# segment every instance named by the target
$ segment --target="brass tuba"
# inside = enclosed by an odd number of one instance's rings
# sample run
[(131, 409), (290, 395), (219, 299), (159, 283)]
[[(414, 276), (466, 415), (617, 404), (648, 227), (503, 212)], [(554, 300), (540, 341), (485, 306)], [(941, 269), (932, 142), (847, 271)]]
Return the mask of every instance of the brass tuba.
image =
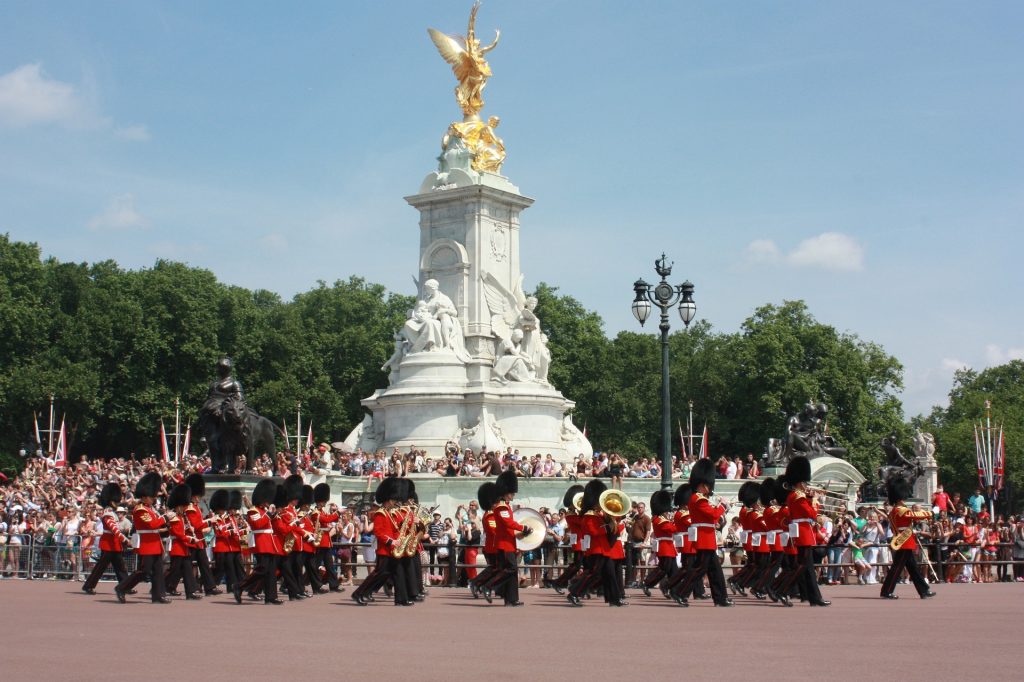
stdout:
[(910, 538), (913, 534), (913, 526), (908, 526), (890, 539), (890, 548), (895, 551), (900, 549)]
[(624, 517), (630, 512), (632, 506), (632, 502), (629, 496), (621, 490), (615, 489), (607, 489), (599, 496), (599, 506), (601, 511), (607, 516), (619, 518)]

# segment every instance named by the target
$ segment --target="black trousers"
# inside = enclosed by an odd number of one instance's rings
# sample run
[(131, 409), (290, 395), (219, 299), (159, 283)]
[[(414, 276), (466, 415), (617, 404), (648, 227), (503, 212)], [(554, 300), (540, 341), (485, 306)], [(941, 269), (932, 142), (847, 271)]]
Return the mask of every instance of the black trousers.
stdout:
[(392, 557), (385, 557), (385, 573), (390, 576), (394, 591), (394, 601), (395, 605), (410, 602), (413, 595), (409, 591), (409, 586), (411, 578), (409, 574), (412, 566), (411, 560), (408, 557), (400, 559)]
[(333, 548), (325, 547), (321, 547), (316, 550), (313, 563), (314, 569), (318, 571), (321, 565), (325, 568), (326, 579), (330, 589), (335, 591), (339, 589), (339, 580), (334, 560)]
[(196, 580), (192, 563), (192, 558), (189, 556), (172, 556), (170, 562), (169, 569), (164, 579), (172, 592), (177, 586), (179, 580), (183, 580), (186, 595), (191, 595), (199, 590), (199, 586)]
[(582, 552), (575, 552), (573, 560), (562, 572), (558, 577), (552, 581), (555, 586), (560, 587), (567, 587), (569, 583), (573, 578), (581, 569), (583, 565), (583, 556)]
[(269, 602), (278, 599), (277, 582), (277, 571), (280, 557), (276, 554), (270, 553), (257, 553), (255, 555), (253, 570), (240, 584), (240, 589), (256, 595), (262, 588), (264, 595), (264, 601)]
[(883, 597), (893, 594), (897, 581), (905, 567), (919, 595), (924, 595), (930, 590), (921, 573), (913, 550), (907, 549), (899, 549), (894, 552), (892, 564), (881, 587), (881, 593)]
[(797, 563), (797, 584), (801, 587), (801, 596), (812, 604), (822, 601), (820, 590), (818, 586), (816, 566), (814, 560), (814, 546), (804, 546), (798, 548)]
[(658, 563), (657, 567), (649, 571), (643, 584), (648, 588), (652, 588), (659, 584), (662, 580), (670, 578), (677, 574), (678, 568), (677, 562), (675, 556), (663, 556), (658, 558)]
[(693, 564), (675, 590), (684, 595), (694, 589), (695, 583), (702, 582), (705, 574), (708, 578), (712, 598), (717, 604), (727, 600), (725, 580), (720, 561), (715, 550), (698, 550), (694, 556)]
[(118, 584), (117, 589), (123, 592), (127, 592), (134, 588), (144, 577), (148, 577), (151, 585), (151, 597), (155, 601), (166, 597), (164, 577), (164, 562), (162, 554), (151, 554), (139, 556), (139, 564), (136, 571), (130, 574)]
[(613, 588), (610, 597), (607, 591), (604, 600), (609, 603), (617, 601), (622, 602), (625, 598), (625, 590), (624, 573), (625, 559), (611, 559), (607, 562), (611, 564), (612, 576), (611, 584)]
[(488, 583), (489, 588), (501, 594), (506, 604), (519, 602), (519, 586), (518, 565), (516, 551), (506, 551), (496, 554), (496, 565), (494, 577)]
[(191, 559), (199, 567), (199, 580), (206, 594), (209, 594), (216, 586), (214, 582), (210, 565), (205, 547), (201, 548), (191, 548)]
[(300, 585), (298, 577), (301, 573), (301, 552), (293, 552), (283, 557), (279, 564), (283, 585), (290, 598), (296, 598), (304, 592), (304, 588)]
[(762, 593), (765, 592), (772, 586), (777, 574), (781, 567), (784, 555), (782, 552), (771, 551), (758, 579), (754, 586), (755, 590)]
[(385, 585), (391, 579), (391, 575), (388, 571), (388, 561), (391, 557), (386, 557), (380, 554), (377, 554), (374, 567), (370, 570), (367, 576), (353, 592), (353, 597), (361, 596), (368, 597)]
[(108, 566), (113, 566), (116, 578), (120, 582), (124, 581), (128, 576), (121, 552), (102, 550), (100, 556), (86, 580), (82, 588), (91, 590), (95, 588)]
[(423, 581), (423, 567), (420, 553), (416, 552), (412, 557), (408, 557), (407, 569), (409, 584), (409, 597), (412, 598), (424, 592)]
[(320, 578), (318, 568), (316, 562), (316, 556), (315, 552), (300, 552), (300, 560), (302, 568), (303, 576), (299, 583), (303, 586), (308, 583), (314, 592), (318, 592), (324, 583)]
[(634, 541), (630, 541), (625, 544), (626, 560), (626, 573), (625, 580), (626, 584), (632, 584), (636, 582), (638, 565), (642, 562), (642, 556), (643, 548), (635, 546)]
[(220, 583), (222, 578), (225, 580), (228, 590), (234, 590), (235, 586), (239, 584), (243, 577), (243, 572), (240, 552), (214, 552), (214, 560), (213, 573), (215, 585)]

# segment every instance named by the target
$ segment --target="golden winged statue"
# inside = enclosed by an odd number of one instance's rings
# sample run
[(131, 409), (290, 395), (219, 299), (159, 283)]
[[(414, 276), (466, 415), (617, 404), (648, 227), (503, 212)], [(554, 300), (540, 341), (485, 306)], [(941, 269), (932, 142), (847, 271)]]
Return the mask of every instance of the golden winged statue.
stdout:
[(475, 34), (475, 19), (480, 3), (476, 2), (471, 10), (466, 37), (447, 35), (433, 28), (428, 28), (428, 34), (446, 62), (451, 65), (459, 84), (455, 89), (456, 98), (464, 114), (464, 121), (479, 121), (479, 111), (485, 106), (481, 95), (488, 78), (493, 74), (483, 56), (496, 46), (500, 37), (500, 31), (496, 30), (495, 40), (488, 46), (482, 48)]

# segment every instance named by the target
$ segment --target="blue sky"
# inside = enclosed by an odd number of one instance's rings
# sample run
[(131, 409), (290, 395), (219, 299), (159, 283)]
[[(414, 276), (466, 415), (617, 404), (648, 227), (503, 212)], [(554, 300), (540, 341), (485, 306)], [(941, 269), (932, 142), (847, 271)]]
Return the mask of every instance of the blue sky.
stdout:
[[(759, 305), (801, 297), (820, 320), (878, 343), (905, 363), (907, 416), (944, 402), (955, 367), (982, 368), (1024, 356), (1020, 255), (1024, 244), (1024, 4), (1012, 2), (557, 2), (489, 0), (480, 11), (477, 30), (485, 41), (500, 27), (502, 42), (489, 56), (494, 75), (485, 90), (485, 114), (498, 114), (509, 155), (503, 172), (537, 203), (523, 215), (521, 244), (526, 286), (545, 280), (604, 316), (609, 333), (639, 328), (628, 311), (635, 278), (654, 279), (653, 261), (664, 249), (676, 263), (676, 279), (694, 281), (700, 317), (732, 332)], [(0, 232), (39, 243), (46, 254), (72, 261), (116, 260), (126, 267), (143, 267), (165, 257), (212, 269), (225, 282), (292, 294), (354, 274), (410, 294), (418, 255), (417, 213), (403, 201), (433, 168), (442, 132), (458, 115), (452, 75), (427, 38), (426, 27), (463, 33), (470, 1), (396, 2), (383, 3), (5, 2), (0, 12)]]

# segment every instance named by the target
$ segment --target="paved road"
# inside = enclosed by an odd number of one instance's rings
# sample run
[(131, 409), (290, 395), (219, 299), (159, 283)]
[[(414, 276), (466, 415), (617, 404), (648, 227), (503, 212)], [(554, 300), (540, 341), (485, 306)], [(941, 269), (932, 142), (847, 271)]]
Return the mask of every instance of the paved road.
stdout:
[[(899, 586), (900, 601), (881, 602), (877, 586), (824, 588), (834, 605), (826, 610), (799, 605), (789, 609), (745, 599), (729, 610), (698, 601), (685, 610), (663, 599), (634, 594), (629, 608), (611, 608), (593, 600), (575, 610), (550, 590), (520, 590), (527, 605), (513, 610), (471, 599), (465, 590), (434, 589), (426, 603), (400, 609), (381, 601), (363, 608), (334, 593), (280, 606), (236, 605), (229, 596), (154, 606), (141, 593), (122, 606), (114, 599), (111, 583), (102, 583), (95, 598), (80, 593), (80, 583), (0, 580), (0, 677), (7, 680), (190, 679), (235, 679), (250, 672), (262, 679), (302, 679), (327, 673), (330, 678), (396, 680), (530, 679), (663, 680), (684, 678), (703, 680), (794, 679), (863, 680), (897, 678), (902, 680), (1019, 679), (1020, 642), (1024, 629), (1024, 584), (941, 585), (937, 599), (919, 601), (911, 586)], [(504, 671), (491, 675), (497, 660)]]

